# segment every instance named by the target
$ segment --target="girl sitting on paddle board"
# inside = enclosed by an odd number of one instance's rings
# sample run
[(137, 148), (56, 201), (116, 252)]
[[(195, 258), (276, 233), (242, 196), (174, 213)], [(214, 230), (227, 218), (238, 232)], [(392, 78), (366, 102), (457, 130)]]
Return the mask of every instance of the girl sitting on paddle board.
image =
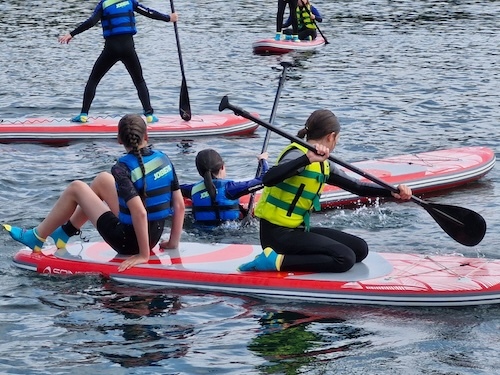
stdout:
[(405, 185), (398, 185), (399, 195), (372, 183), (363, 182), (346, 174), (327, 159), (339, 139), (340, 125), (335, 115), (330, 110), (317, 110), (310, 115), (303, 129), (298, 132), (298, 137), (303, 138), (317, 149), (315, 153), (298, 144), (292, 143), (284, 149), (278, 159), (277, 164), (270, 169), (263, 178), (264, 189), (255, 209), (255, 216), (260, 217), (260, 241), (264, 250), (254, 260), (239, 267), (240, 271), (258, 270), (263, 271), (346, 272), (356, 263), (361, 262), (368, 254), (368, 245), (363, 239), (336, 229), (321, 227), (309, 227), (309, 217), (312, 210), (320, 208), (319, 198), (325, 183), (338, 186), (343, 189), (361, 196), (372, 196), (393, 197), (408, 201), (412, 195), (411, 189)]
[(194, 184), (185, 184), (181, 185), (182, 196), (192, 199), (192, 213), (196, 224), (200, 224), (204, 227), (214, 227), (227, 222), (238, 220), (244, 210), (239, 203), (239, 198), (263, 187), (262, 178), (268, 170), (267, 160), (268, 156), (267, 152), (262, 153), (257, 158), (262, 162), (261, 175), (251, 180), (237, 182), (226, 178), (226, 169), (225, 164), (220, 154), (216, 151), (212, 149), (205, 149), (198, 153), (195, 160), (197, 170), (204, 179)]
[[(316, 7), (310, 4), (309, 0), (298, 0), (296, 11), (297, 12), (298, 32), (298, 38), (301, 40), (315, 40), (317, 36), (317, 28), (314, 22), (322, 22), (322, 17)], [(284, 34), (291, 38), (293, 31), (287, 28), (292, 24), (292, 18), (290, 15), (288, 19), (282, 26), (286, 29), (282, 31)]]
[(135, 17), (136, 12), (149, 18), (166, 22), (175, 22), (179, 19), (176, 13), (166, 15), (142, 5), (136, 0), (110, 1), (100, 0), (90, 17), (71, 32), (58, 38), (61, 44), (67, 44), (77, 35), (89, 29), (101, 21), (105, 43), (104, 48), (94, 65), (84, 91), (83, 103), (80, 114), (72, 118), (71, 122), (87, 123), (88, 115), (98, 84), (107, 72), (119, 61), (124, 64), (131, 77), (136, 88), (148, 123), (157, 122), (158, 118), (153, 114), (154, 110), (151, 105), (149, 91), (144, 79), (141, 65), (135, 49), (133, 36), (137, 33)]
[(35, 252), (40, 252), (47, 236), (51, 237), (58, 248), (64, 248), (70, 237), (79, 233), (79, 229), (89, 220), (96, 228), (105, 241), (121, 255), (132, 255), (120, 264), (119, 272), (139, 264), (148, 262), (151, 250), (159, 241), (163, 231), (166, 218), (172, 215), (172, 225), (169, 240), (162, 242), (162, 247), (174, 249), (178, 246), (183, 226), (185, 208), (175, 169), (167, 155), (148, 146), (147, 124), (139, 115), (133, 114), (122, 117), (118, 125), (118, 142), (125, 147), (127, 154), (119, 158), (110, 173), (106, 172), (99, 173), (90, 186), (79, 180), (71, 182), (61, 195), (48, 215), (35, 229), (27, 230), (4, 224), (5, 229), (9, 231), (12, 238), (31, 248)]

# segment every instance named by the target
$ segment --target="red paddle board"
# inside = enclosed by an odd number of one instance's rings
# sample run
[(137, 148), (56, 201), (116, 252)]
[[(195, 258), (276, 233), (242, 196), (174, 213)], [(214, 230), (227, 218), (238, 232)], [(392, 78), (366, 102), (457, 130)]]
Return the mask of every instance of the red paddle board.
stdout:
[[(477, 180), (490, 171), (495, 164), (496, 159), (494, 151), (486, 147), (462, 147), (421, 153), (396, 156), (381, 159), (356, 162), (351, 164), (392, 185), (406, 184), (412, 188), (414, 194), (434, 193), (442, 190), (454, 188)], [(327, 185), (321, 197), (320, 201), (323, 209), (344, 206), (360, 205), (372, 202), (375, 198), (360, 197), (335, 186)], [(248, 204), (249, 196), (244, 196), (240, 201), (244, 207)], [(356, 174), (341, 167), (347, 173), (358, 178)], [(190, 200), (186, 199), (186, 205), (189, 210), (191, 205)], [(259, 193), (256, 193), (256, 201), (259, 197)]]
[[(20, 120), (1, 120), (0, 125), (0, 142), (27, 142), (50, 143), (64, 143), (72, 140), (97, 139), (116, 139), (119, 118), (94, 118), (90, 117), (86, 124), (74, 123), (67, 119), (43, 118), (32, 118)], [(190, 121), (184, 121), (177, 115), (158, 115), (159, 121), (148, 125), (148, 131), (150, 139), (176, 139), (206, 136), (237, 135), (245, 135), (254, 133), (258, 125), (242, 117), (232, 114), (208, 114), (204, 115), (193, 115)]]
[(252, 44), (253, 52), (256, 54), (262, 54), (266, 55), (275, 54), (283, 54), (288, 53), (293, 51), (297, 51), (301, 52), (314, 50), (324, 45), (325, 45), (325, 41), (322, 37), (318, 36), (315, 40), (310, 41), (306, 41), (294, 42), (290, 40), (283, 40), (277, 41), (271, 38), (257, 41)]
[(119, 256), (104, 242), (69, 244), (67, 248), (56, 251), (55, 247), (48, 247), (41, 253), (34, 253), (27, 249), (20, 250), (14, 257), (14, 264), (20, 268), (46, 274), (72, 276), (86, 274), (97, 274), (122, 283), (188, 288), (200, 290), (243, 294), (275, 299), (329, 303), (414, 306), (462, 306), (500, 303), (500, 259), (468, 258), (454, 255), (446, 256), (371, 252), (367, 258), (346, 273), (240, 272), (236, 270), (239, 265), (252, 259), (263, 250), (259, 246), (232, 244), (216, 244), (182, 243), (178, 250), (162, 250), (155, 248), (148, 264), (140, 265), (119, 273), (118, 266), (126, 257)]

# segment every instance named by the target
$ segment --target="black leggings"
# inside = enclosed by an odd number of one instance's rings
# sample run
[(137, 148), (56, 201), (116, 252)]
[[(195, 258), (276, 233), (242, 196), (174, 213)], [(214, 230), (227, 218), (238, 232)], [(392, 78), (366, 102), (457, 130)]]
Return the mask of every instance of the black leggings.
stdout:
[[(309, 37), (311, 37), (311, 40), (315, 40), (317, 37), (317, 31), (314, 29), (306, 28), (302, 28), (304, 29), (299, 30), (298, 35), (299, 39), (302, 40), (309, 40)], [(293, 31), (289, 29), (285, 29), (284, 31), (283, 29), (283, 33), (287, 35), (292, 35)]]
[(284, 14), (287, 3), (289, 4), (290, 15), (291, 17), (293, 34), (296, 35), (298, 34), (298, 21), (296, 12), (297, 4), (297, 0), (278, 0), (278, 8), (276, 22), (276, 32), (282, 32)]
[(368, 256), (368, 245), (363, 239), (331, 228), (310, 228), (309, 233), (299, 228), (292, 229), (275, 225), (263, 219), (260, 219), (260, 240), (263, 248), (270, 247), (278, 253), (285, 255), (280, 271), (317, 272), (345, 272), (352, 268), (355, 263), (360, 262)]
[(135, 48), (133, 36), (130, 34), (126, 34), (108, 37), (105, 41), (105, 45), (103, 50), (94, 65), (84, 91), (83, 103), (81, 113), (89, 113), (90, 108), (95, 95), (97, 86), (106, 73), (119, 61), (123, 63), (131, 77), (135, 86), (145, 114), (153, 114), (153, 109), (151, 106), (149, 92), (143, 76), (142, 68), (137, 54)]

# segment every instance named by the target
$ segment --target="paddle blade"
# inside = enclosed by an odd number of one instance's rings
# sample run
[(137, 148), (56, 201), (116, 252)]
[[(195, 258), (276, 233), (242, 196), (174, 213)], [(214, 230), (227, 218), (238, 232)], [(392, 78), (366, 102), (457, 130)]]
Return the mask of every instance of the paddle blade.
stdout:
[(422, 206), (434, 219), (443, 230), (451, 237), (458, 242), (466, 246), (475, 246), (481, 242), (486, 232), (486, 223), (483, 217), (474, 211), (461, 207), (425, 202)]
[(189, 98), (188, 93), (187, 85), (185, 79), (182, 80), (180, 95), (179, 105), (179, 109), (180, 115), (183, 120), (188, 121), (191, 119), (191, 111)]

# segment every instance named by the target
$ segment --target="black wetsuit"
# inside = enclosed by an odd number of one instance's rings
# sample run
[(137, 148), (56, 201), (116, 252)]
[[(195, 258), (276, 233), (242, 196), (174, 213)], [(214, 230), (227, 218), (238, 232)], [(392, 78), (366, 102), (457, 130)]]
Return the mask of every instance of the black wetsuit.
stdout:
[[(145, 114), (148, 115), (153, 113), (148, 89), (144, 79), (141, 65), (135, 49), (133, 37), (134, 33), (131, 29), (129, 33), (123, 33), (106, 37), (104, 48), (94, 65), (84, 91), (83, 102), (81, 112), (88, 113), (95, 95), (97, 86), (106, 73), (119, 61), (123, 62), (134, 83)], [(91, 16), (74, 30), (69, 34), (73, 37), (91, 28), (101, 20), (103, 12), (101, 0)], [(134, 1), (134, 11), (149, 18), (170, 22), (170, 16), (161, 13), (143, 6)]]
[[(274, 224), (260, 218), (260, 240), (263, 248), (270, 247), (278, 253), (285, 254), (280, 271), (329, 272), (344, 272), (350, 269), (355, 263), (360, 262), (368, 256), (368, 244), (361, 238), (332, 228), (320, 227), (310, 227), (308, 232), (303, 226), (295, 228), (290, 228)], [(293, 149), (284, 154), (280, 162), (269, 170), (263, 178), (264, 186), (273, 186), (296, 174), (309, 164), (309, 160), (305, 154), (297, 149)], [(330, 162), (330, 173), (327, 184), (334, 185), (361, 196), (380, 196), (387, 197), (391, 196), (391, 192), (374, 184), (363, 182), (346, 174)]]
[(296, 11), (297, 4), (297, 0), (278, 0), (278, 8), (276, 20), (276, 31), (281, 33), (283, 26), (284, 15), (285, 9), (287, 4), (289, 4), (290, 16), (292, 20), (292, 24), (293, 34), (296, 35), (298, 34), (298, 21)]

